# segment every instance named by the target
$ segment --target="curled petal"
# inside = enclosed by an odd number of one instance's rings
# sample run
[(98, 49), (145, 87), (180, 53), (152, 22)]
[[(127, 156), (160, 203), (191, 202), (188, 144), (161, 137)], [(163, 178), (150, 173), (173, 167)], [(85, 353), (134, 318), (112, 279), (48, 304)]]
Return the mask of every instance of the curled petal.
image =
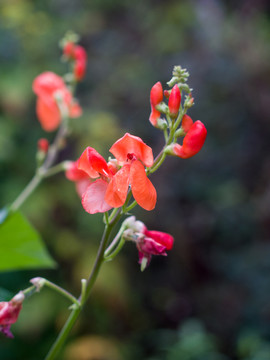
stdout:
[(105, 212), (111, 209), (111, 207), (105, 200), (105, 194), (108, 186), (107, 182), (101, 179), (99, 179), (89, 185), (86, 190), (82, 197), (82, 205), (86, 212), (91, 213), (89, 214), (101, 213)]
[(137, 160), (131, 163), (130, 174), (130, 182), (133, 196), (139, 205), (146, 210), (151, 210), (155, 207), (157, 199), (157, 194), (155, 189), (153, 185), (146, 175), (144, 167), (141, 162)]
[(43, 98), (37, 98), (37, 102), (36, 107), (37, 116), (41, 124), (42, 128), (46, 131), (53, 131), (57, 129), (60, 124), (61, 120), (61, 118), (59, 110), (57, 105), (53, 99), (46, 101), (45, 102)]
[(154, 230), (150, 231), (146, 229), (144, 233), (147, 237), (152, 239), (157, 243), (165, 247), (167, 251), (168, 250), (171, 250), (173, 246), (174, 240), (174, 238), (169, 234), (164, 232), (156, 231)]
[(116, 208), (122, 206), (125, 202), (127, 195), (129, 184), (130, 164), (126, 164), (114, 175), (109, 184), (108, 187), (105, 198), (108, 204), (112, 205), (111, 206)]
[(135, 155), (137, 159), (141, 160), (145, 166), (149, 167), (153, 165), (153, 155), (151, 147), (150, 147), (143, 142), (141, 138), (132, 135), (127, 132), (124, 136), (114, 143), (110, 149), (110, 151), (121, 164), (123, 164), (126, 162), (128, 154)]
[(193, 124), (193, 121), (191, 117), (186, 114), (185, 113), (182, 119), (182, 125), (181, 125), (185, 133), (187, 133), (190, 129)]
[(111, 173), (105, 160), (95, 149), (91, 147), (87, 147), (82, 154), (78, 161), (78, 169), (85, 171), (91, 178), (96, 178), (100, 176), (100, 174), (106, 177), (110, 177)]
[(167, 256), (166, 251), (166, 246), (160, 244), (151, 238), (146, 237), (137, 243), (137, 247), (139, 251), (145, 254), (154, 255), (160, 255)]

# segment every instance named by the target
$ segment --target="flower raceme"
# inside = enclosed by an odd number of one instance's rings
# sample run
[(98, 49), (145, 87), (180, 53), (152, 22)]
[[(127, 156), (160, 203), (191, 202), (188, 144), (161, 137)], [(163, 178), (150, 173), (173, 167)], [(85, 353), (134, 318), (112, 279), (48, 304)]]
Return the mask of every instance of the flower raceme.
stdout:
[(44, 72), (35, 78), (33, 85), (33, 90), (37, 97), (37, 101), (36, 108), (37, 116), (41, 124), (42, 128), (46, 131), (53, 131), (57, 129), (61, 123), (62, 115), (56, 100), (56, 96), (60, 97), (67, 111), (67, 115), (72, 118), (80, 117), (82, 111), (80, 107), (77, 102), (73, 99), (72, 95), (66, 86), (62, 78), (56, 74), (52, 72)]
[(24, 299), (24, 293), (20, 292), (12, 298), (9, 302), (0, 302), (0, 330), (4, 335), (8, 337), (13, 338), (13, 335), (10, 330), (11, 325), (16, 322), (20, 312), (22, 308), (22, 303)]
[[(83, 172), (81, 175), (87, 174), (91, 181), (84, 193), (82, 195), (82, 204), (85, 210), (91, 214), (108, 211), (109, 209), (123, 206), (127, 197), (129, 185), (134, 198), (141, 207), (147, 210), (151, 210), (155, 207), (157, 196), (155, 188), (147, 176), (145, 170), (145, 166), (149, 167), (153, 165), (153, 156), (152, 149), (148, 146), (138, 137), (126, 133), (123, 137), (114, 143), (110, 150), (116, 159), (108, 162), (93, 148), (87, 147), (84, 151), (76, 164), (77, 169)], [(72, 178), (71, 171), (67, 177), (71, 180), (76, 181), (76, 176)]]
[(82, 46), (78, 45), (77, 46), (74, 42), (68, 41), (67, 41), (63, 48), (63, 53), (65, 57), (65, 58), (69, 59), (74, 60), (73, 74), (76, 81), (81, 81), (85, 75), (87, 63), (87, 54), (85, 50)]

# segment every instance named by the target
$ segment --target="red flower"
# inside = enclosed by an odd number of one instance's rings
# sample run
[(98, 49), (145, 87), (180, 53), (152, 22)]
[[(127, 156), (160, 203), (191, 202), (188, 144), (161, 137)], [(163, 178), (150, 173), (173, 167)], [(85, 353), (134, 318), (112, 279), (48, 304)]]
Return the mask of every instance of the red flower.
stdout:
[(137, 248), (139, 252), (139, 263), (143, 265), (143, 262), (146, 262), (145, 266), (148, 266), (150, 262), (153, 255), (160, 255), (167, 256), (166, 250), (171, 250), (174, 242), (174, 238), (170, 234), (158, 231), (150, 231), (145, 227), (143, 233), (144, 237), (139, 237), (136, 243)]
[[(152, 149), (143, 142), (140, 138), (127, 133), (111, 147), (110, 152), (115, 156), (116, 160), (111, 160), (108, 164), (105, 160), (96, 150), (90, 147), (86, 148), (79, 159), (77, 168), (87, 174), (92, 179), (97, 179), (88, 186), (82, 197), (82, 205), (87, 212), (93, 214), (97, 212), (104, 212), (110, 209), (122, 206), (125, 202), (130, 184), (133, 196), (140, 206), (147, 210), (151, 210), (155, 207), (157, 194), (154, 187), (146, 175), (144, 166), (151, 166), (153, 163), (153, 158)], [(124, 166), (118, 170), (121, 165)]]
[(13, 335), (10, 330), (11, 325), (16, 322), (20, 312), (22, 308), (22, 303), (24, 299), (24, 293), (20, 292), (8, 302), (0, 302), (0, 330), (4, 335), (8, 337), (13, 338)]
[(41, 124), (42, 128), (46, 131), (53, 131), (58, 128), (61, 122), (61, 114), (55, 98), (56, 94), (57, 95), (61, 96), (63, 102), (67, 109), (68, 114), (71, 118), (75, 118), (81, 115), (81, 109), (77, 102), (73, 99), (71, 94), (61, 77), (52, 72), (44, 72), (35, 78), (33, 85), (33, 90), (37, 97), (37, 103), (36, 108), (37, 116)]
[(160, 117), (160, 112), (155, 108), (156, 106), (157, 105), (162, 102), (163, 98), (163, 93), (162, 84), (159, 82), (157, 82), (152, 88), (150, 94), (150, 98), (151, 112), (149, 120), (153, 126), (157, 126), (157, 121)]
[(92, 179), (97, 179), (89, 184), (86, 189), (82, 195), (82, 204), (85, 211), (91, 214), (101, 212), (105, 212), (111, 209), (112, 207), (105, 199), (105, 195), (108, 187), (108, 183), (113, 176), (113, 173), (110, 167), (102, 156), (94, 149), (90, 147), (87, 147), (82, 154), (78, 161), (78, 169), (82, 171), (88, 175)]
[(160, 255), (167, 256), (166, 250), (171, 250), (174, 242), (174, 238), (170, 234), (163, 232), (151, 230), (152, 231), (148, 230), (144, 223), (140, 221), (136, 221), (135, 217), (131, 216), (125, 220), (124, 224), (126, 225), (127, 230), (124, 231), (123, 235), (126, 240), (130, 240), (136, 243), (137, 248), (139, 252), (139, 262), (142, 266), (142, 270), (149, 265), (152, 255)]
[(82, 46), (78, 45), (75, 47), (74, 54), (74, 60), (75, 58), (74, 68), (73, 73), (74, 71), (74, 76), (77, 81), (81, 81), (84, 76), (85, 76), (87, 61), (87, 54), (85, 50)]
[(171, 93), (169, 97), (168, 105), (171, 117), (176, 118), (178, 114), (181, 101), (181, 94), (179, 88), (176, 83), (172, 89)]
[(155, 207), (157, 195), (154, 187), (146, 175), (144, 166), (149, 167), (153, 165), (153, 156), (152, 149), (148, 146), (138, 137), (126, 133), (122, 138), (115, 142), (115, 144), (111, 147), (110, 151), (116, 158), (119, 164), (123, 166), (113, 177), (109, 183), (105, 198), (108, 204), (109, 204), (113, 207), (119, 207), (123, 205), (126, 199), (129, 185), (131, 186), (131, 190), (134, 198), (141, 207), (147, 210), (151, 210)]
[(183, 121), (182, 127), (186, 133), (183, 141), (183, 145), (177, 144), (172, 144), (167, 147), (166, 152), (172, 155), (175, 155), (184, 159), (192, 157), (200, 151), (205, 141), (207, 135), (207, 131), (203, 123), (199, 120), (192, 124), (192, 121), (190, 117), (186, 116), (187, 117), (183, 117), (184, 123)]

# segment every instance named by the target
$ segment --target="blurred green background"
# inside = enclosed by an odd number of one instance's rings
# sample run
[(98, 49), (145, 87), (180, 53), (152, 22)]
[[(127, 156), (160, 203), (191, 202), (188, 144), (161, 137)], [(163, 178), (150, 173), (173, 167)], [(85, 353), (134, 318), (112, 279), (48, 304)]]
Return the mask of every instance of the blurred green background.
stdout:
[[(59, 61), (61, 53), (57, 43), (69, 29), (78, 33), (89, 57), (86, 79), (78, 87), (77, 96), (84, 110), (82, 118), (73, 121), (74, 133), (58, 158), (75, 160), (88, 145), (94, 147), (106, 158), (110, 145), (127, 131), (140, 137), (158, 153), (163, 145), (163, 135), (149, 124), (149, 91), (156, 81), (169, 81), (173, 66), (179, 64), (188, 69), (191, 75), (189, 81), (196, 104), (189, 113), (194, 120), (200, 119), (208, 129), (207, 141), (199, 154), (188, 161), (170, 157), (151, 179), (158, 191), (158, 206), (151, 213), (136, 208), (135, 214), (151, 229), (169, 232), (175, 237), (175, 245), (168, 257), (156, 257), (144, 273), (140, 273), (135, 246), (128, 244), (114, 261), (105, 265), (88, 304), (74, 329), (61, 358), (65, 360), (224, 360), (229, 359), (270, 360), (270, 65), (270, 8), (268, 0), (206, 0), (202, 1), (122, 0), (0, 0), (0, 192), (1, 206), (13, 201), (34, 174), (36, 143), (41, 136), (53, 139), (53, 134), (44, 134), (35, 116), (35, 98), (31, 88), (34, 77), (47, 69), (64, 75), (68, 67)], [(44, 182), (21, 209), (41, 234), (51, 254), (60, 266), (56, 270), (21, 271), (0, 274), (0, 286), (13, 293), (27, 287), (30, 277), (43, 276), (62, 285), (78, 296), (80, 289), (80, 279), (88, 276), (89, 268), (95, 256), (103, 227), (101, 215), (89, 215), (83, 210), (73, 184), (61, 174)], [(25, 303), (18, 322), (13, 327), (15, 340), (0, 338), (0, 358), (4, 360), (37, 360), (43, 358), (68, 315), (68, 303), (50, 290), (45, 289)]]

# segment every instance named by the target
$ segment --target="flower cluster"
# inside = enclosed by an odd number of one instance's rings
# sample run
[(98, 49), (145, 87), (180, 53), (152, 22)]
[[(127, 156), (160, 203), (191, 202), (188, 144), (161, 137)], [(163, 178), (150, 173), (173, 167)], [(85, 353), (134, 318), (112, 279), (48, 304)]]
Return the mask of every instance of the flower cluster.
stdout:
[(69, 60), (73, 61), (73, 74), (74, 78), (76, 81), (80, 81), (84, 78), (86, 70), (87, 60), (87, 54), (84, 48), (81, 46), (72, 41), (66, 41), (63, 47), (63, 54), (66, 59)]
[[(191, 107), (194, 103), (189, 87), (185, 82), (189, 75), (185, 70), (178, 66), (175, 66), (173, 73), (173, 78), (168, 83), (169, 86), (173, 86), (171, 90), (165, 90), (164, 93), (165, 97), (168, 97), (168, 106), (163, 101), (163, 88), (161, 83), (157, 82), (152, 88), (150, 94), (151, 113), (149, 119), (152, 125), (163, 130), (169, 128), (173, 137), (173, 141), (170, 142), (165, 150), (167, 154), (174, 155), (184, 159), (190, 158), (198, 153), (202, 148), (206, 138), (207, 131), (203, 123), (198, 120), (194, 122), (186, 113), (187, 109)], [(182, 94), (180, 90), (189, 91), (182, 109), (181, 102)], [(182, 145), (176, 143), (177, 137), (184, 136), (183, 143)], [(161, 113), (165, 114), (167, 119), (169, 119), (169, 124), (165, 119), (161, 119)]]
[(141, 207), (147, 210), (151, 210), (155, 207), (157, 196), (155, 188), (147, 176), (145, 171), (145, 167), (151, 167), (154, 161), (153, 156), (152, 149), (143, 142), (141, 138), (126, 133), (123, 137), (116, 141), (110, 149), (115, 158), (108, 162), (94, 149), (90, 147), (86, 148), (77, 162), (69, 164), (66, 174), (67, 178), (77, 183), (77, 191), (82, 197), (82, 204), (84, 208), (88, 213), (93, 214), (99, 212), (105, 212), (113, 208), (117, 208), (123, 206), (127, 198), (129, 186), (134, 198)]
[(8, 337), (13, 338), (13, 335), (10, 330), (11, 325), (17, 321), (20, 312), (22, 308), (22, 303), (25, 297), (23, 293), (24, 292), (20, 292), (12, 298), (9, 302), (0, 302), (0, 330), (4, 335)]
[(33, 84), (33, 90), (37, 97), (36, 109), (37, 115), (42, 127), (46, 131), (55, 131), (59, 126), (63, 117), (63, 115), (68, 117), (75, 118), (80, 116), (82, 111), (80, 106), (75, 100), (61, 77), (52, 72), (44, 72), (35, 78)]

